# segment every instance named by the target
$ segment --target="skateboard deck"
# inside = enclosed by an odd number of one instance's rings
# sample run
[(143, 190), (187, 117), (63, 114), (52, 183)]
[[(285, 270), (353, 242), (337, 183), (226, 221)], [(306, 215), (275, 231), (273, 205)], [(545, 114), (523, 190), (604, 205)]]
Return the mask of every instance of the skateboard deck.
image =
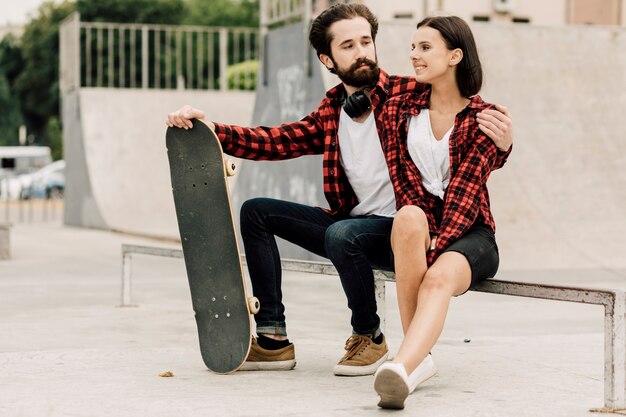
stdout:
[(168, 128), (166, 138), (173, 193), (183, 252), (198, 332), (202, 358), (208, 369), (218, 373), (232, 373), (242, 366), (250, 350), (251, 338), (250, 309), (254, 307), (254, 303), (249, 307), (233, 218), (223, 152), (219, 141), (213, 132), (202, 122), (193, 119), (193, 129)]

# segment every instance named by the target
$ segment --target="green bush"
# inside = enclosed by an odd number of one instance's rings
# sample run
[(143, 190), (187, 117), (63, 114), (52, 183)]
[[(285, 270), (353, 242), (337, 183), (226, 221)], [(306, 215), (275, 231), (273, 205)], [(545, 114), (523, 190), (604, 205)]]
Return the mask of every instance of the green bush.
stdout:
[(254, 60), (250, 60), (229, 66), (227, 71), (228, 85), (228, 89), (233, 90), (256, 90), (256, 77), (258, 66), (258, 61)]
[(59, 120), (57, 116), (52, 116), (49, 120), (47, 126), (47, 134), (49, 142), (52, 152), (52, 157), (54, 161), (61, 159), (63, 159), (63, 142), (61, 125)]

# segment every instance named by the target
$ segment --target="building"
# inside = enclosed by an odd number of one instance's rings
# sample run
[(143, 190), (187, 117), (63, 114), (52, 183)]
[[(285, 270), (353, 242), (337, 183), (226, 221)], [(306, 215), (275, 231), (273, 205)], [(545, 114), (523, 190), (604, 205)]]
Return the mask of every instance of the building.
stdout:
[[(354, 0), (358, 2), (367, 5), (378, 17), (380, 21), (403, 19), (417, 21), (428, 15), (447, 13), (457, 15), (468, 21), (499, 22), (542, 25), (547, 26), (569, 24), (590, 24), (626, 26), (626, 0), (474, 0), (470, 1), (464, 0)], [(314, 4), (314, 12), (318, 13), (330, 5), (342, 0), (316, 0)]]

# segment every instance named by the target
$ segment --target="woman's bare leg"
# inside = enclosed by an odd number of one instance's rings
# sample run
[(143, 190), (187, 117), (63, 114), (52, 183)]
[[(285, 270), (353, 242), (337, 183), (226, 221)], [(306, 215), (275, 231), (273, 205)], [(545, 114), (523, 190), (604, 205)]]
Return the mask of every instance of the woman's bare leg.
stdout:
[(398, 212), (394, 219), (391, 236), (391, 243), (394, 254), (394, 264), (398, 303), (403, 331), (405, 335), (415, 314), (418, 301), (418, 291), (427, 269), (426, 264), (426, 252), (430, 244), (429, 228), (425, 213), (418, 206), (404, 206)]
[(471, 284), (471, 269), (466, 257), (458, 252), (445, 252), (437, 260), (427, 271), (419, 286), (416, 309), (394, 362), (403, 363), (409, 375), (421, 363), (438, 340), (443, 328), (451, 297), (465, 292)]

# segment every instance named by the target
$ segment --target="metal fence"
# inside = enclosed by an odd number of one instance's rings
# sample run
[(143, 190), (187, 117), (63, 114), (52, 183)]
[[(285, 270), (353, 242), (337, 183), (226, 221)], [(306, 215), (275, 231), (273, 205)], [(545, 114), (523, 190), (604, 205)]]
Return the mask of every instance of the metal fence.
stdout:
[[(107, 23), (95, 22), (81, 22), (79, 13), (72, 14), (61, 24), (60, 33), (61, 55), (61, 91), (66, 92), (82, 87), (169, 89), (254, 90), (256, 86), (257, 63), (261, 58), (264, 37), (271, 28), (301, 20), (310, 22), (312, 11), (319, 0), (261, 0), (260, 9), (261, 30), (254, 28), (239, 28)], [(308, 23), (304, 28), (308, 33)], [(308, 43), (302, 47), (308, 48)]]
[(32, 223), (56, 221), (62, 221), (64, 210), (63, 189), (56, 189), (45, 190), (40, 193), (34, 192), (33, 188), (22, 184), (18, 175), (10, 175), (4, 174), (0, 176), (0, 224), (25, 223)]
[(239, 28), (182, 26), (80, 22), (80, 16), (76, 13), (66, 19), (61, 26), (61, 87), (65, 92), (80, 87), (132, 88), (155, 89), (172, 89), (255, 90), (256, 62), (259, 56), (259, 29)]
[(36, 198), (38, 199), (18, 200), (0, 200), (0, 224), (42, 223), (51, 222), (62, 222), (64, 214), (64, 200), (54, 198)]

